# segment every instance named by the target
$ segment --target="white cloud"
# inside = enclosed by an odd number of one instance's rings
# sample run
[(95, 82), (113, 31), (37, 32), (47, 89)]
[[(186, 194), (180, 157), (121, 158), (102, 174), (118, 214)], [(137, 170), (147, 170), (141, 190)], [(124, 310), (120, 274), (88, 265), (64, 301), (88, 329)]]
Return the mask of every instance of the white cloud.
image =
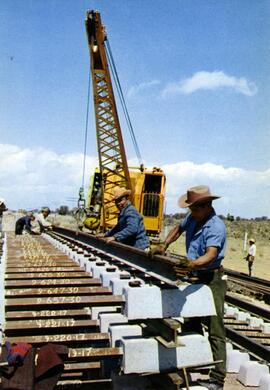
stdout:
[[(71, 197), (77, 197), (82, 178), (83, 154), (63, 154), (59, 155), (52, 151), (43, 149), (24, 149), (17, 146), (0, 144), (0, 197), (5, 198), (8, 207), (12, 209), (22, 208), (31, 209), (47, 205), (53, 209), (63, 204), (74, 206), (66, 200)], [(269, 201), (270, 195), (270, 169), (263, 171), (249, 171), (234, 167), (224, 167), (220, 165), (208, 163), (198, 164), (188, 161), (184, 161), (173, 164), (168, 164), (161, 167), (167, 175), (166, 192), (166, 212), (173, 212), (185, 211), (178, 208), (177, 203), (178, 197), (185, 192), (187, 188), (201, 184), (209, 185), (213, 193), (220, 195), (221, 199), (215, 201), (215, 207), (218, 214), (227, 215), (228, 212), (236, 216), (247, 217), (259, 217), (265, 215), (270, 217)], [(86, 160), (85, 183), (87, 188), (90, 177), (97, 165), (96, 158), (88, 156)]]
[(152, 81), (141, 83), (135, 86), (132, 86), (129, 90), (127, 94), (128, 98), (131, 98), (137, 95), (141, 92), (147, 90), (152, 87), (157, 85), (160, 84), (160, 81), (156, 80), (152, 80)]
[(250, 81), (243, 77), (239, 78), (225, 74), (223, 71), (216, 71), (210, 72), (204, 71), (200, 71), (195, 73), (192, 77), (184, 79), (180, 81), (175, 83), (171, 83), (166, 86), (162, 92), (162, 97), (166, 97), (170, 95), (181, 94), (190, 94), (195, 92), (199, 90), (214, 90), (227, 88), (241, 94), (248, 96), (254, 96), (257, 92), (257, 88), (256, 84)]
[[(83, 154), (65, 154), (59, 155), (52, 151), (40, 148), (34, 149), (23, 149), (17, 146), (0, 144), (0, 191), (1, 197), (4, 197), (9, 208), (24, 208), (28, 209), (37, 208), (47, 205), (53, 208), (57, 207), (62, 204), (68, 204), (67, 199), (78, 195), (82, 180)], [(87, 157), (86, 162), (86, 184), (88, 185), (90, 176), (97, 164), (96, 159), (92, 157)]]
[(179, 196), (186, 192), (186, 188), (202, 184), (208, 185), (215, 194), (222, 197), (214, 203), (217, 213), (225, 215), (228, 213), (238, 216), (251, 218), (263, 216), (270, 216), (270, 208), (269, 204), (270, 192), (270, 169), (263, 171), (248, 171), (243, 169), (232, 167), (225, 168), (221, 165), (217, 165), (209, 163), (201, 164), (186, 161), (173, 164), (164, 165), (162, 168), (166, 174), (167, 178), (166, 193), (167, 212), (184, 211), (178, 208), (177, 203)]

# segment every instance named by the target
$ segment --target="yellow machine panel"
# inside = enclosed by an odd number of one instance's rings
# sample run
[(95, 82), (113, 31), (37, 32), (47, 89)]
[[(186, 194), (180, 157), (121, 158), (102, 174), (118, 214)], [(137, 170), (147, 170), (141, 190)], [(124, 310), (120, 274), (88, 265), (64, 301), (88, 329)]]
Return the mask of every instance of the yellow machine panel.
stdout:
[[(144, 223), (148, 234), (155, 236), (159, 234), (162, 228), (163, 210), (164, 206), (165, 178), (164, 172), (159, 168), (155, 168), (151, 169), (130, 169), (129, 172), (131, 180), (132, 192), (133, 196), (131, 199), (132, 203), (142, 215), (144, 219)], [(99, 216), (100, 208), (101, 208), (101, 213), (105, 212), (105, 219), (110, 220), (110, 224), (105, 226), (109, 228), (113, 227), (117, 222), (117, 218), (111, 219), (109, 214), (111, 211), (112, 215), (119, 213), (115, 205), (115, 209), (101, 207), (101, 176), (98, 168), (95, 172), (90, 181), (89, 191), (87, 197), (86, 209), (89, 210), (89, 215), (85, 221), (85, 226), (91, 230), (95, 230), (99, 227), (102, 231), (103, 226), (102, 225), (103, 218)], [(104, 194), (105, 197), (109, 195)]]

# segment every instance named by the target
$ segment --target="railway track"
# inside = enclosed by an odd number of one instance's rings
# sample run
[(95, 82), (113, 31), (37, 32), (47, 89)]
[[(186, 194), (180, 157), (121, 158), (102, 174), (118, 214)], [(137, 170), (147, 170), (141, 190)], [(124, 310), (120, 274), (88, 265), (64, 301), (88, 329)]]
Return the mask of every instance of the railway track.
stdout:
[(268, 304), (270, 304), (270, 281), (264, 279), (253, 277), (249, 277), (248, 275), (238, 272), (232, 270), (226, 269), (226, 273), (228, 276), (228, 282), (229, 282), (228, 286), (230, 290), (241, 294), (248, 295), (257, 299), (263, 301)]
[[(7, 262), (5, 268), (5, 332), (3, 340), (15, 341), (19, 339), (38, 347), (48, 343), (68, 345), (68, 353), (65, 359), (64, 371), (58, 384), (59, 388), (72, 388), (76, 385), (85, 388), (91, 384), (92, 388), (111, 388), (110, 375), (112, 370), (118, 370), (124, 352), (121, 347), (111, 346), (109, 332), (101, 330), (97, 315), (103, 311), (114, 311), (120, 315), (125, 303), (121, 294), (115, 295), (110, 287), (102, 285), (100, 278), (94, 277), (88, 271), (86, 265), (95, 262), (108, 262), (110, 270), (117, 264), (124, 272), (131, 274), (134, 280), (141, 279), (145, 283), (159, 287), (176, 287), (176, 279), (172, 268), (176, 260), (157, 256), (153, 262), (143, 253), (133, 248), (127, 251), (127, 247), (119, 244), (109, 246), (92, 236), (60, 228), (51, 235), (70, 250), (69, 256), (57, 250), (41, 237), (16, 237), (9, 235), (7, 241)], [(228, 310), (225, 320), (228, 337), (238, 346), (249, 350), (255, 357), (269, 362), (270, 334), (263, 331), (261, 326), (254, 326), (247, 316), (244, 320), (237, 311), (233, 313)], [(169, 324), (158, 325), (159, 338), (163, 344), (168, 344), (178, 331), (174, 321)], [(242, 301), (236, 302), (232, 295), (228, 295), (228, 307), (237, 306), (242, 311), (251, 312), (258, 317), (269, 321), (269, 312), (262, 313), (259, 309), (241, 306)], [(69, 258), (72, 251), (73, 260)], [(180, 379), (173, 378), (175, 383)]]

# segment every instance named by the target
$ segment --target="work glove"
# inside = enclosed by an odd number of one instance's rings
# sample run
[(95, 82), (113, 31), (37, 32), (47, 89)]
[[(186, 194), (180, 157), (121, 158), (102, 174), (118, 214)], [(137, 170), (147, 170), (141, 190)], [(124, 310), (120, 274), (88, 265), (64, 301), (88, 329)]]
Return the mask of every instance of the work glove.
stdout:
[(106, 244), (107, 243), (109, 244), (116, 241), (116, 238), (113, 236), (108, 236), (110, 237), (105, 237)]
[(168, 246), (164, 243), (161, 243), (157, 245), (150, 245), (150, 249), (148, 253), (151, 258), (156, 255), (163, 255), (164, 257), (167, 247)]
[(178, 259), (177, 262), (174, 267), (174, 271), (178, 277), (181, 277), (188, 276), (190, 273), (194, 268), (194, 262), (184, 257)]

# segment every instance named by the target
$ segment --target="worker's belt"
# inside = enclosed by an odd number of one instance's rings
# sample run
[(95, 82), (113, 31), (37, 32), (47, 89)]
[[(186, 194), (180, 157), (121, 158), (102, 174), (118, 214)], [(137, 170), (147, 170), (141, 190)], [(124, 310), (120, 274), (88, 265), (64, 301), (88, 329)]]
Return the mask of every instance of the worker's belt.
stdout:
[(210, 283), (216, 275), (223, 275), (224, 269), (222, 266), (216, 268), (203, 270), (193, 270), (190, 276), (190, 282), (198, 283), (199, 282), (206, 283)]
[(224, 271), (224, 270), (223, 266), (222, 266), (215, 268), (211, 269), (201, 270), (197, 270), (197, 274), (200, 275), (205, 275), (215, 273), (220, 273)]

